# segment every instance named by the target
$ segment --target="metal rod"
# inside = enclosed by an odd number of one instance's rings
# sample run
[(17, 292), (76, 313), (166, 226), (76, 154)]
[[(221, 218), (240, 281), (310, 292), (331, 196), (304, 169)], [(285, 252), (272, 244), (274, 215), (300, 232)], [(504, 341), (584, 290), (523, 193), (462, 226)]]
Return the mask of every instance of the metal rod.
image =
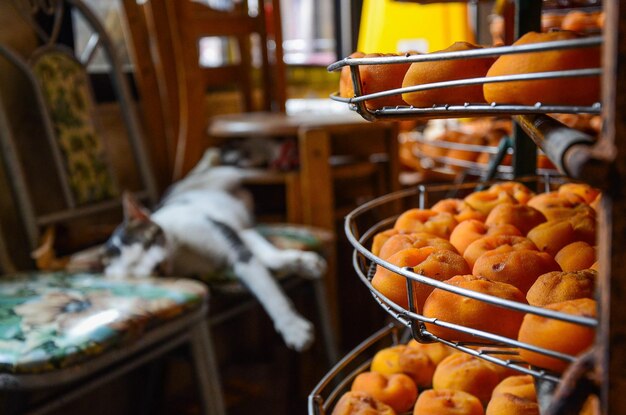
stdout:
[(407, 93), (429, 90), (482, 84), (525, 81), (564, 78), (583, 77), (600, 76), (602, 72), (601, 68), (586, 68), (583, 69), (552, 71), (497, 76), (469, 78), (438, 82), (424, 84), (406, 87), (387, 90), (364, 95), (359, 94), (355, 89), (356, 96), (348, 100), (349, 103), (357, 103), (368, 100)]
[[(537, 104), (532, 106), (512, 104), (500, 104), (496, 103), (488, 104), (471, 104), (467, 103), (462, 105), (434, 105), (431, 107), (417, 107), (407, 106), (389, 107), (373, 110), (369, 110), (365, 109), (366, 114), (359, 113), (368, 120), (384, 120), (403, 119), (430, 118), (456, 118), (466, 116), (482, 116), (505, 115), (528, 114), (547, 114), (551, 113), (576, 114), (584, 113), (591, 114), (600, 114), (602, 106), (598, 103), (588, 106), (552, 105)], [(349, 103), (350, 99), (331, 95), (331, 99), (340, 102)]]
[(528, 115), (514, 117), (518, 125), (523, 129), (539, 148), (541, 148), (547, 156), (558, 169), (567, 176), (580, 179), (576, 173), (580, 171), (579, 166), (575, 166), (569, 165), (566, 155), (573, 146), (582, 145), (590, 149), (595, 140), (590, 136), (578, 130), (567, 127), (553, 118), (548, 116)]
[(567, 49), (592, 47), (602, 45), (602, 36), (595, 36), (593, 37), (521, 45), (497, 47), (475, 49), (463, 51), (432, 53), (428, 54), (395, 56), (360, 58), (352, 58), (348, 57), (332, 64), (327, 67), (328, 71), (335, 71), (340, 69), (345, 66), (372, 65), (391, 64), (404, 64), (418, 62), (425, 62), (451, 60), (486, 57), (498, 56), (523, 53), (538, 52)]
[[(385, 268), (397, 274), (424, 284), (470, 298), (486, 302), (493, 305), (526, 313), (530, 313), (541, 316), (594, 328), (597, 324), (597, 320), (585, 317), (574, 316), (542, 308), (503, 299), (461, 288), (412, 272), (408, 269), (399, 267), (376, 256), (363, 246), (364, 238), (357, 239), (353, 233), (353, 229), (358, 229), (354, 221), (359, 216), (377, 206), (381, 206), (389, 202), (418, 194), (421, 189), (409, 189), (411, 190), (393, 193), (382, 198), (383, 202), (374, 201), (362, 205), (346, 216), (344, 227), (347, 239), (358, 252), (372, 262)], [(427, 192), (435, 188), (445, 191), (450, 190), (453, 186), (439, 185), (441, 186), (423, 186)], [(538, 177), (528, 178), (529, 182), (540, 180)], [(409, 314), (408, 310), (398, 310), (403, 311)]]
[(528, 135), (520, 125), (514, 122), (512, 138), (513, 150), (512, 169), (514, 178), (535, 175), (537, 172), (537, 147)]
[(84, 67), (85, 66), (89, 65), (93, 59), (100, 43), (100, 36), (96, 33), (92, 33), (88, 40), (82, 53), (81, 52), (80, 60)]
[[(323, 412), (311, 412), (316, 407), (324, 407), (324, 400), (321, 395), (324, 391), (339, 374), (352, 362), (360, 355), (374, 345), (378, 343), (387, 337), (391, 337), (394, 344), (397, 342), (397, 335), (398, 327), (394, 324), (389, 324), (379, 330), (362, 342), (336, 364), (318, 383), (313, 389), (309, 395), (308, 399), (309, 409), (309, 414), (316, 413), (325, 413)], [(337, 386), (330, 393), (326, 400), (327, 404), (333, 401), (333, 397), (335, 397), (339, 391), (341, 385)]]
[[(432, 146), (434, 147), (441, 148), (485, 153), (496, 154), (499, 152), (499, 146), (493, 146), (470, 144), (449, 141), (435, 140), (426, 140), (419, 134), (407, 133), (405, 136), (411, 141)], [(507, 153), (512, 154), (512, 149), (507, 149)]]
[(157, 198), (157, 188), (155, 180), (152, 174), (152, 164), (147, 155), (146, 148), (143, 138), (143, 133), (135, 107), (132, 103), (132, 97), (126, 76), (122, 71), (118, 56), (115, 52), (113, 44), (102, 25), (90, 9), (81, 0), (67, 0), (71, 5), (83, 15), (87, 23), (99, 34), (99, 42), (105, 55), (111, 66), (111, 79), (113, 87), (120, 101), (121, 109), (129, 135), (131, 144), (134, 150), (134, 156), (144, 185), (151, 202), (156, 204)]
[(501, 164), (505, 157), (508, 153), (512, 153), (512, 142), (511, 138), (507, 136), (502, 138), (499, 143), (496, 149), (496, 153), (490, 158), (488, 166), (482, 178), (484, 181), (493, 180)]
[[(453, 166), (461, 167), (469, 173), (476, 175), (481, 175), (489, 169), (488, 165), (472, 161), (463, 160), (444, 156), (427, 156), (418, 150), (414, 153), (420, 157), (426, 157), (431, 159), (437, 163), (440, 163)], [(497, 177), (510, 179), (514, 178), (512, 166), (500, 165), (496, 165), (495, 170), (498, 175)], [(547, 175), (552, 176), (560, 174), (557, 170), (541, 168), (537, 170), (537, 175)], [(441, 171), (445, 173), (452, 174), (456, 173), (455, 171), (442, 169)], [(493, 180), (494, 176), (488, 179)]]
[[(506, 346), (523, 348), (564, 360), (571, 360), (573, 357), (523, 343), (489, 333), (465, 328), (461, 326), (455, 326), (447, 323), (446, 327), (452, 328), (458, 331), (478, 336), (485, 339), (491, 340), (491, 343), (473, 343), (471, 344), (492, 347), (501, 347)], [(427, 322), (431, 324), (439, 325), (443, 326), (443, 322), (433, 319), (429, 319), (419, 315), (408, 315), (398, 310), (400, 307), (393, 303), (384, 301), (384, 296), (379, 297), (372, 291), (373, 298), (378, 302), (380, 306), (394, 318), (408, 328), (410, 328), (414, 320)], [(514, 367), (503, 360), (491, 357), (491, 362), (504, 366), (511, 367), (524, 373), (539, 377), (544, 377), (549, 374), (543, 369), (536, 370), (522, 367)], [(455, 342), (435, 337), (431, 334), (424, 333), (424, 335), (429, 335), (438, 341), (460, 350), (465, 351), (462, 347), (460, 342)], [(367, 279), (359, 268), (355, 268), (359, 277)], [(355, 250), (353, 258), (359, 255)], [(558, 380), (555, 376), (553, 379)], [(465, 342), (462, 344), (469, 344)], [(483, 357), (476, 355), (476, 357)]]
[[(69, 181), (62, 153), (56, 140), (52, 121), (40, 86), (27, 62), (15, 52), (0, 44), (0, 54), (19, 69), (27, 78), (32, 88), (40, 112), (46, 139), (50, 147), (54, 167), (57, 172), (64, 201), (69, 208), (75, 207), (75, 199), (69, 185)], [(13, 179), (15, 183), (14, 189), (19, 207), (22, 211), (31, 250), (39, 245), (39, 233), (35, 219), (36, 211), (32, 197), (29, 192), (25, 172), (18, 162), (19, 158), (15, 138), (8, 127), (8, 121), (6, 126), (6, 141), (2, 143), (7, 164), (12, 170)], [(44, 46), (35, 53), (40, 53), (50, 48), (50, 46)]]

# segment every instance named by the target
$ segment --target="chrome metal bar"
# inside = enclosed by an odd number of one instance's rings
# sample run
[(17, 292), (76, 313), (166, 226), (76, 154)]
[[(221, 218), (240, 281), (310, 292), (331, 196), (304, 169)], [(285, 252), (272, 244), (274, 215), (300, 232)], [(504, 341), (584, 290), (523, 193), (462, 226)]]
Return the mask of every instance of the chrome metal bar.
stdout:
[(578, 48), (582, 48), (598, 46), (602, 44), (602, 36), (593, 36), (593, 37), (521, 45), (485, 48), (451, 52), (441, 52), (417, 55), (389, 56), (381, 57), (359, 58), (352, 58), (348, 57), (332, 64), (327, 67), (328, 71), (335, 71), (340, 69), (345, 66), (372, 65), (393, 64), (402, 64), (418, 62), (426, 62), (450, 60), (474, 58), (500, 56), (514, 54)]
[[(371, 110), (366, 110), (368, 119), (378, 120), (393, 119), (413, 119), (421, 117), (426, 118), (456, 118), (469, 115), (476, 116), (531, 114), (565, 113), (572, 114), (578, 114), (582, 113), (595, 114), (600, 114), (601, 110), (601, 105), (597, 103), (589, 106), (554, 105), (536, 104), (531, 106), (525, 105), (491, 103), (493, 104), (472, 104), (469, 103), (461, 105), (435, 105), (431, 107), (415, 107), (409, 106), (385, 107), (381, 109)], [(341, 102), (348, 103), (350, 99), (331, 95), (331, 99)]]
[[(475, 162), (471, 161), (464, 160), (443, 156), (430, 156), (426, 155), (420, 151), (416, 151), (415, 155), (421, 158), (429, 158), (438, 163), (439, 163), (461, 167), (468, 170), (473, 173), (481, 173), (487, 170), (488, 165)], [(503, 165), (498, 165), (496, 169), (497, 173), (512, 173), (512, 167)]]
[[(399, 267), (391, 263), (376, 256), (363, 246), (363, 237), (359, 241), (349, 231), (346, 235), (349, 241), (357, 251), (363, 255), (372, 262), (408, 279), (450, 292), (466, 297), (482, 301), (496, 306), (526, 313), (530, 313), (544, 317), (563, 321), (589, 327), (597, 327), (597, 320), (586, 317), (575, 316), (542, 308), (500, 298), (455, 286), (415, 273), (409, 268)], [(368, 282), (369, 288), (374, 289)]]
[(438, 82), (424, 84), (382, 91), (364, 95), (357, 93), (355, 88), (356, 96), (347, 101), (351, 103), (358, 103), (364, 101), (390, 96), (435, 89), (447, 88), (471, 85), (475, 85), (495, 83), (529, 81), (530, 80), (541, 80), (562, 78), (583, 77), (600, 76), (602, 72), (602, 68), (587, 68), (581, 69), (539, 72), (510, 75), (505, 75), (486, 77), (469, 78)]
[(578, 166), (569, 165), (566, 155), (573, 146), (580, 145), (590, 146), (594, 144), (595, 140), (590, 136), (578, 130), (567, 127), (553, 118), (545, 116), (516, 116), (515, 120), (526, 132), (534, 142), (563, 173), (570, 177), (580, 179)]
[(157, 200), (157, 188), (155, 180), (152, 174), (152, 169), (151, 162), (147, 155), (141, 127), (132, 98), (126, 76), (122, 71), (118, 56), (114, 51), (113, 43), (106, 33), (106, 31), (100, 22), (90, 9), (81, 0), (67, 0), (70, 4), (84, 16), (86, 21), (96, 32), (100, 34), (100, 41), (104, 53), (111, 65), (111, 80), (116, 93), (120, 100), (121, 110), (126, 122), (126, 126), (130, 137), (130, 141), (133, 148), (137, 166), (141, 174), (142, 181), (150, 200), (154, 204)]
[[(448, 341), (437, 337), (437, 341), (447, 345), (463, 352), (471, 355), (505, 367), (508, 367), (522, 373), (534, 376), (535, 377), (554, 382), (560, 382), (558, 377), (543, 370), (530, 369), (525, 362), (517, 360), (505, 360), (494, 357), (487, 353), (453, 342)], [(503, 354), (501, 351), (497, 354)]]
[[(547, 379), (554, 381), (558, 381), (557, 377), (551, 375), (543, 369), (533, 369), (523, 366), (526, 362), (518, 361), (504, 360), (490, 356), (487, 360), (500, 365), (512, 368), (523, 373), (532, 375), (540, 378), (547, 377)], [(399, 322), (409, 328), (410, 328), (413, 322), (412, 317), (394, 311), (395, 304), (391, 303), (385, 303), (378, 297), (372, 293), (374, 298), (384, 310)], [(463, 346), (470, 345), (467, 341), (462, 343), (450, 341), (436, 337), (427, 332), (425, 335), (430, 335), (434, 339), (461, 351), (476, 355), (476, 357), (485, 358), (481, 355), (477, 355), (476, 350), (469, 348)], [(506, 343), (499, 342), (481, 343), (475, 342), (470, 344), (472, 345), (491, 347), (515, 347), (507, 341)], [(532, 348), (542, 354), (552, 353), (546, 349)], [(361, 277), (360, 270), (357, 270), (357, 274)], [(355, 250), (355, 256), (357, 255)], [(435, 321), (433, 324), (437, 324)]]
[[(569, 362), (575, 360), (574, 356), (550, 350), (491, 333), (424, 316), (411, 312), (392, 302), (373, 287), (370, 282), (377, 265), (390, 265), (363, 248), (363, 244), (376, 233), (370, 229), (366, 230), (358, 239), (354, 235), (360, 233), (355, 223), (358, 218), (372, 209), (408, 197), (420, 197), (436, 191), (444, 192), (452, 187), (459, 189), (474, 189), (477, 183), (465, 183), (457, 186), (444, 185), (422, 186), (390, 194), (361, 206), (348, 215), (344, 224), (347, 238), (355, 248), (353, 255), (353, 264), (358, 276), (370, 291), (376, 302), (397, 321), (407, 327), (416, 328), (415, 324), (427, 323), (470, 334), (492, 343), (487, 345), (501, 347), (505, 345), (524, 349)], [(522, 304), (508, 301), (456, 287), (452, 290), (449, 285), (412, 272), (406, 269), (391, 266), (388, 268), (405, 278), (456, 293), (465, 297), (472, 298), (491, 304), (582, 325), (589, 327), (595, 327), (598, 322), (594, 319), (573, 316)], [(511, 359), (503, 360), (497, 357), (491, 356), (489, 352), (485, 352), (485, 356), (479, 356), (498, 364), (510, 367), (522, 372), (558, 381), (547, 372), (524, 367), (521, 361)], [(392, 222), (389, 218), (378, 222), (375, 226), (380, 229)], [(429, 333), (420, 325), (420, 338), (429, 339)], [(530, 177), (519, 180), (531, 182), (540, 181), (544, 178)], [(456, 343), (455, 348), (466, 347), (467, 343)], [(360, 258), (365, 258), (371, 262), (361, 262)], [(445, 339), (435, 339), (445, 343)]]
[(80, 59), (81, 63), (85, 66), (89, 65), (93, 59), (100, 43), (100, 36), (96, 33), (92, 33), (88, 40), (82, 53), (81, 54)]
[[(435, 140), (429, 141), (425, 139), (418, 134), (413, 134), (409, 133), (404, 136), (408, 136), (409, 140), (423, 144), (428, 145), (439, 148), (478, 152), (482, 153), (483, 152), (493, 154), (498, 154), (498, 146), (492, 146), (469, 144), (447, 141), (439, 140)], [(510, 154), (514, 151), (510, 148), (506, 151)]]
[[(351, 377), (344, 378), (342, 382), (332, 390), (325, 401), (321, 396), (324, 391), (341, 372), (361, 354), (371, 347), (387, 337), (391, 337), (391, 343), (396, 344), (398, 340), (397, 334), (398, 328), (396, 324), (389, 324), (376, 332), (362, 342), (338, 362), (317, 384), (310, 393), (308, 398), (309, 414), (323, 414), (328, 408), (328, 404), (333, 402), (342, 387), (346, 387), (346, 379)], [(315, 412), (320, 409), (324, 412)]]
[[(75, 199), (69, 184), (69, 180), (65, 165), (64, 158), (57, 142), (52, 121), (41, 89), (37, 80), (27, 62), (11, 50), (0, 45), (0, 54), (7, 58), (14, 65), (25, 75), (32, 86), (34, 95), (38, 108), (41, 113), (43, 125), (46, 137), (54, 162), (54, 166), (57, 171), (64, 200), (68, 207), (74, 208), (76, 204)], [(29, 229), (29, 236), (33, 248), (38, 245), (38, 231), (35, 229)], [(35, 217), (34, 208), (29, 196), (28, 202), (31, 207), (20, 206), (20, 208), (29, 209), (28, 213), (31, 217)], [(26, 201), (25, 199), (18, 202), (22, 203)], [(50, 48), (49, 45), (44, 48)], [(38, 50), (43, 52), (43, 49)]]

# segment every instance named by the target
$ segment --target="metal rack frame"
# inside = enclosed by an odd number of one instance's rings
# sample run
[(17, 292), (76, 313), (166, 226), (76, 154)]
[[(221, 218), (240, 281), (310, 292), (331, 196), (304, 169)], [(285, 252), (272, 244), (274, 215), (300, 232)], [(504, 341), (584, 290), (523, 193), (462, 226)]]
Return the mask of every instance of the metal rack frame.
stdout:
[[(602, 38), (602, 102), (593, 106), (593, 113), (600, 113), (603, 117), (603, 130), (599, 140), (592, 144), (577, 142), (570, 137), (579, 133), (572, 129), (562, 130), (564, 139), (570, 142), (570, 146), (550, 147), (558, 142), (551, 131), (542, 130), (541, 107), (533, 113), (512, 113), (520, 121), (514, 139), (514, 177), (532, 174), (535, 170), (534, 162), (525, 167), (522, 162), (538, 146), (568, 175), (600, 188), (603, 192), (601, 207), (598, 211), (598, 250), (599, 254), (598, 323), (594, 348), (586, 355), (592, 362), (565, 372), (551, 404), (543, 415), (571, 413), (589, 393), (598, 393), (602, 414), (626, 413), (626, 400), (622, 399), (626, 391), (626, 357), (617, 351), (623, 344), (626, 333), (626, 259), (622, 249), (626, 244), (626, 218), (622, 215), (626, 210), (626, 146), (624, 142), (626, 135), (626, 95), (620, 92), (626, 89), (626, 4), (616, 0), (604, 0), (602, 8), (606, 17)], [(516, 37), (530, 30), (538, 30), (542, 0), (516, 0)], [(405, 114), (411, 119), (419, 116), (444, 117), (447, 112), (438, 108), (433, 108), (430, 115), (425, 109), (421, 114)], [(456, 112), (455, 116), (485, 115), (485, 112), (469, 111), (472, 107)], [(364, 103), (353, 104), (353, 109), (364, 108)], [(365, 113), (366, 119), (375, 119), (375, 114)], [(572, 113), (583, 112), (581, 108), (572, 109)], [(358, 76), (358, 70), (352, 69), (353, 77)], [(535, 117), (524, 117), (524, 115), (538, 115)], [(523, 133), (529, 133), (533, 141)]]
[[(361, 281), (365, 284), (381, 307), (397, 320), (412, 330), (413, 337), (421, 342), (439, 341), (461, 350), (503, 366), (509, 367), (526, 374), (530, 374), (540, 379), (558, 382), (558, 376), (541, 369), (526, 367), (518, 360), (504, 360), (488, 355), (484, 355), (468, 347), (467, 343), (453, 341), (436, 337), (426, 330), (424, 323), (432, 324), (475, 336), (478, 344), (486, 340), (485, 346), (521, 348), (569, 362), (574, 362), (575, 357), (532, 345), (491, 333), (466, 327), (418, 314), (412, 304), (414, 284), (424, 284), (440, 289), (500, 307), (541, 316), (583, 326), (595, 328), (598, 324), (597, 320), (585, 317), (574, 316), (538, 307), (503, 299), (450, 285), (414, 272), (411, 268), (400, 268), (376, 256), (365, 246), (375, 234), (392, 226), (397, 216), (391, 216), (383, 219), (362, 233), (357, 224), (359, 217), (371, 213), (373, 209), (386, 207), (408, 198), (418, 198), (420, 208), (426, 208), (428, 197), (433, 193), (448, 193), (452, 191), (473, 189), (490, 183), (479, 182), (456, 185), (420, 185), (415, 188), (390, 194), (361, 205), (347, 216), (345, 222), (345, 232), (348, 240), (355, 249), (353, 259), (354, 267)], [(381, 266), (405, 278), (407, 283), (408, 298), (410, 306), (406, 309), (393, 302), (373, 287), (370, 282), (376, 265)], [(544, 179), (536, 177), (525, 179), (529, 182)], [(552, 182), (550, 178), (544, 182), (548, 187)]]
[(363, 341), (337, 363), (318, 383), (309, 395), (308, 400), (308, 411), (309, 415), (325, 415), (333, 405), (336, 404), (342, 393), (349, 389), (350, 384), (358, 374), (367, 369), (371, 362), (371, 358), (367, 358), (360, 363), (357, 358), (362, 357), (371, 352), (368, 357), (372, 355), (379, 347), (399, 344), (406, 340), (401, 334), (399, 325), (390, 323), (373, 334)]
[[(479, 153), (487, 153), (494, 157), (488, 163), (484, 164), (473, 161), (465, 160), (444, 156), (433, 156), (425, 154), (419, 149), (413, 150), (413, 154), (421, 159), (430, 159), (436, 163), (463, 168), (464, 173), (478, 176), (486, 180), (491, 180), (496, 177), (504, 179), (514, 179), (514, 167), (500, 164), (505, 155), (514, 155), (511, 138), (507, 137), (503, 137), (499, 146), (489, 146), (443, 141), (438, 140), (428, 141), (417, 135), (408, 133), (410, 141), (437, 148)], [(547, 176), (557, 175), (560, 173), (555, 169), (549, 169), (541, 168), (536, 170), (537, 175)], [(587, 143), (592, 143), (594, 138), (582, 133), (577, 138), (574, 144)], [(558, 151), (561, 146), (553, 144), (554, 150), (550, 151)], [(441, 171), (439, 172), (453, 174), (458, 173), (453, 171)], [(545, 133), (539, 139), (545, 140)], [(558, 142), (552, 137), (552, 142)]]
[(525, 74), (470, 78), (430, 83), (367, 94), (363, 94), (359, 66), (364, 65), (387, 65), (454, 60), (473, 58), (493, 57), (514, 54), (594, 47), (603, 44), (601, 35), (586, 38), (520, 45), (477, 49), (472, 50), (413, 55), (360, 58), (345, 58), (327, 67), (329, 71), (339, 70), (346, 66), (350, 67), (355, 96), (350, 98), (344, 98), (335, 94), (331, 95), (331, 99), (348, 104), (365, 119), (370, 121), (381, 120), (416, 118), (433, 118), (528, 114), (569, 113), (582, 113), (599, 114), (601, 110), (600, 102), (585, 106), (559, 105), (546, 105), (538, 102), (534, 105), (522, 105), (502, 103), (481, 104), (468, 102), (461, 105), (442, 104), (428, 107), (401, 106), (370, 110), (366, 106), (364, 101), (418, 91), (493, 83), (578, 77), (600, 76), (603, 68), (595, 68), (541, 72)]

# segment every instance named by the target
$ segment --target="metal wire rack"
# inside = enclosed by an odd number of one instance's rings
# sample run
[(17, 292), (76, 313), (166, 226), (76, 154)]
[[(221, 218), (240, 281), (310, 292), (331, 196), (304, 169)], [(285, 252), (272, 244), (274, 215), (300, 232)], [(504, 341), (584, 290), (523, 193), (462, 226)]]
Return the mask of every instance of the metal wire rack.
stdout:
[[(368, 370), (374, 356), (381, 348), (407, 343), (410, 332), (397, 323), (390, 323), (382, 328), (363, 341), (342, 358), (318, 383), (308, 396), (308, 415), (324, 415), (330, 412), (345, 392), (349, 391), (352, 383), (358, 374)], [(500, 357), (509, 354), (514, 358), (516, 352), (499, 349), (490, 350), (486, 349), (476, 350), (459, 344), (439, 339), (439, 341), (449, 346), (475, 356), (479, 356), (486, 360), (495, 362), (491, 355), (497, 353)], [(536, 377), (535, 381), (540, 404), (543, 397), (552, 393), (555, 385), (554, 379), (545, 380), (542, 384)], [(511, 359), (509, 367), (513, 367), (515, 360)]]
[(376, 332), (362, 342), (336, 364), (318, 383), (308, 396), (308, 415), (322, 415), (327, 413), (337, 402), (343, 393), (349, 390), (352, 382), (357, 375), (368, 368), (375, 352), (382, 348), (402, 343), (408, 340), (407, 331), (402, 332), (400, 325), (391, 323)]
[(595, 10), (602, 6), (602, 0), (544, 0), (543, 2), (542, 9), (551, 11), (556, 10), (569, 10), (573, 9), (578, 10), (585, 10), (585, 8), (589, 8)]
[[(421, 185), (414, 188), (386, 195), (360, 206), (349, 214), (345, 220), (345, 232), (348, 239), (355, 249), (353, 257), (353, 265), (360, 279), (370, 291), (377, 303), (397, 321), (411, 330), (413, 338), (421, 342), (441, 342), (464, 352), (525, 374), (529, 374), (542, 381), (558, 383), (559, 376), (541, 368), (531, 366), (517, 357), (516, 349), (523, 349), (568, 362), (573, 362), (577, 357), (525, 343), (509, 338), (418, 314), (414, 309), (406, 309), (393, 302), (373, 287), (370, 281), (377, 266), (382, 266), (405, 278), (407, 282), (408, 298), (412, 298), (413, 284), (424, 284), (496, 306), (593, 328), (597, 327), (597, 321), (592, 318), (571, 315), (503, 299), (450, 285), (413, 272), (411, 268), (400, 268), (376, 256), (366, 247), (375, 234), (383, 230), (391, 228), (398, 215), (389, 212), (399, 213), (408, 207), (426, 208), (436, 199), (447, 197), (458, 197), (475, 190), (480, 186), (487, 186), (495, 182), (467, 183), (456, 185)], [(437, 337), (427, 331), (424, 322), (475, 336), (476, 342), (470, 343), (453, 341)], [(520, 179), (526, 185), (541, 187), (545, 191), (550, 190), (556, 184), (564, 180), (560, 177), (547, 175)], [(476, 350), (474, 346), (496, 348), (497, 354), (483, 350)], [(510, 348), (510, 359), (502, 358), (502, 348)]]
[[(422, 160), (430, 160), (440, 173), (451, 174), (459, 173), (449, 167), (457, 167), (463, 169), (465, 174), (481, 177), (485, 177), (488, 173), (490, 168), (492, 168), (491, 163), (483, 163), (451, 157), (427, 154), (418, 148), (413, 148), (413, 155)], [(479, 154), (486, 153), (490, 155), (490, 159), (499, 155), (502, 151), (501, 147), (470, 144), (453, 142), (438, 140), (426, 140), (420, 134), (412, 133), (406, 133), (404, 136), (407, 140), (434, 148), (438, 148), (448, 150), (457, 150)], [(495, 171), (497, 177), (503, 179), (514, 179), (514, 174), (513, 167), (509, 165), (504, 165), (499, 162), (494, 165)], [(558, 175), (558, 170), (549, 168), (537, 168), (537, 174), (551, 176)], [(512, 155), (513, 150), (510, 144), (503, 149), (505, 154)]]
[(541, 52), (557, 50), (594, 47), (602, 44), (602, 36), (595, 36), (585, 38), (520, 45), (477, 49), (471, 50), (413, 55), (359, 58), (345, 58), (328, 66), (329, 71), (339, 70), (346, 66), (350, 67), (355, 96), (350, 98), (341, 97), (336, 93), (331, 95), (331, 99), (345, 103), (367, 120), (411, 119), (422, 118), (447, 118), (496, 115), (510, 115), (564, 113), (578, 114), (582, 113), (599, 114), (601, 110), (601, 103), (593, 103), (587, 106), (579, 106), (537, 103), (533, 105), (522, 105), (503, 103), (465, 103), (461, 105), (442, 104), (428, 107), (400, 106), (369, 110), (364, 101), (425, 90), (494, 83), (579, 77), (601, 76), (601, 68), (575, 69), (500, 76), (460, 79), (387, 90), (369, 94), (363, 94), (359, 68), (360, 65), (388, 65), (488, 57), (494, 57), (513, 54)]

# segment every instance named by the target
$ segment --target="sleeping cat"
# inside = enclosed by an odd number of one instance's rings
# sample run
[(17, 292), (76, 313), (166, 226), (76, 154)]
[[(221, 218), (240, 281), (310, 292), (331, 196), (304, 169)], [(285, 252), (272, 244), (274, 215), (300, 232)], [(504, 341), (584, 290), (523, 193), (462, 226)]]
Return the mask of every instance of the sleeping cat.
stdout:
[(154, 212), (150, 213), (128, 194), (124, 196), (125, 221), (115, 231), (105, 245), (104, 263), (106, 275), (123, 277), (153, 275), (159, 267), (164, 275), (188, 276), (202, 274), (230, 266), (238, 278), (260, 302), (288, 346), (299, 351), (306, 349), (313, 342), (313, 325), (298, 313), (272, 276), (271, 271), (292, 272), (308, 278), (319, 278), (325, 270), (326, 263), (318, 254), (291, 249), (281, 250), (274, 247), (252, 227), (253, 221), (249, 196), (241, 187), (241, 182), (248, 171), (234, 167), (224, 166), (214, 166), (214, 154), (206, 153), (204, 158), (185, 178), (173, 185)]

